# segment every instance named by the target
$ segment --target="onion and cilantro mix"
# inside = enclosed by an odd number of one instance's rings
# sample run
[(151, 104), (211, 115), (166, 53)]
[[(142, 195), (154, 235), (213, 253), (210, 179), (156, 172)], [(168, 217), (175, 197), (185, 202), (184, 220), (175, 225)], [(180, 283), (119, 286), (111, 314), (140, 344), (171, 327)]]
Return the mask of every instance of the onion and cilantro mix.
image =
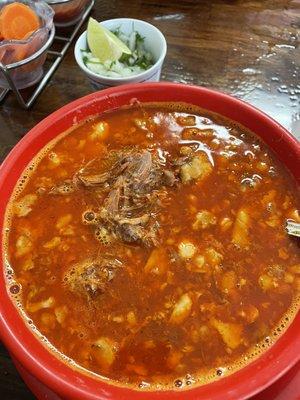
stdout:
[(145, 38), (141, 36), (135, 29), (129, 36), (125, 35), (119, 28), (112, 31), (118, 38), (128, 46), (132, 53), (128, 54), (123, 53), (119, 60), (114, 61), (108, 60), (103, 63), (89, 51), (82, 50), (84, 63), (88, 69), (97, 74), (109, 77), (124, 77), (136, 75), (150, 68), (154, 63), (152, 54), (145, 49), (144, 42)]

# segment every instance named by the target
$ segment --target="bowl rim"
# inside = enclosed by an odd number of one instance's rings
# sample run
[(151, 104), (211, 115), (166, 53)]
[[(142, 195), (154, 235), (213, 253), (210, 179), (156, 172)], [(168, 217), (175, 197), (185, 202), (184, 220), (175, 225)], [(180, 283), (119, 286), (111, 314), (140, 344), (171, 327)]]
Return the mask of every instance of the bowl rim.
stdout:
[(114, 18), (107, 20), (101, 21), (97, 21), (98, 23), (103, 24), (114, 22), (135, 22), (141, 23), (149, 27), (158, 33), (160, 37), (162, 44), (163, 48), (161, 53), (157, 61), (148, 69), (137, 74), (124, 77), (111, 77), (95, 73), (87, 68), (84, 63), (82, 57), (82, 49), (79, 48), (81, 39), (87, 41), (87, 30), (84, 31), (78, 38), (75, 44), (74, 49), (74, 53), (75, 59), (78, 65), (82, 70), (84, 72), (97, 80), (103, 80), (103, 82), (109, 81), (113, 83), (129, 83), (132, 79), (141, 78), (139, 79), (147, 78), (149, 74), (153, 73), (154, 74), (157, 72), (158, 68), (163, 62), (166, 56), (167, 50), (167, 43), (165, 37), (161, 31), (154, 25), (146, 21), (134, 18)]
[[(63, 362), (54, 357), (30, 331), (14, 306), (6, 290), (3, 271), (0, 280), (0, 335), (2, 340), (16, 359), (33, 375), (47, 386), (67, 399), (80, 399), (95, 400), (111, 398), (121, 400), (180, 400), (196, 400), (200, 399), (219, 400), (222, 393), (222, 400), (229, 400), (235, 398), (242, 400), (254, 395), (269, 386), (300, 360), (300, 331), (296, 328), (300, 321), (299, 311), (290, 326), (268, 350), (246, 366), (226, 377), (208, 384), (182, 391), (142, 392), (109, 384), (74, 371)], [(281, 148), (285, 147), (278, 157), (288, 157), (287, 149), (293, 156), (284, 163), (294, 171), (293, 175), (300, 181), (300, 168), (292, 168), (293, 163), (300, 164), (300, 157), (292, 158), (300, 153), (300, 145), (294, 137), (279, 124), (262, 112), (246, 103), (223, 93), (204, 88), (188, 85), (164, 82), (158, 83), (131, 84), (112, 88), (90, 94), (70, 103), (51, 114), (35, 126), (14, 148), (0, 167), (0, 182), (3, 194), (0, 206), (0, 227), (2, 233), (3, 216), (12, 188), (27, 164), (46, 143), (63, 131), (60, 122), (67, 130), (77, 116), (83, 120), (89, 116), (130, 103), (130, 99), (142, 98), (141, 102), (155, 101), (186, 102), (216, 112), (216, 107), (223, 108), (225, 113), (230, 112), (237, 116), (233, 119), (239, 122), (244, 118), (250, 122), (246, 126), (258, 133), (263, 125), (263, 131), (275, 135), (268, 137), (278, 148), (278, 155)], [(47, 131), (51, 138), (42, 134)], [(107, 105), (104, 111), (102, 102)]]

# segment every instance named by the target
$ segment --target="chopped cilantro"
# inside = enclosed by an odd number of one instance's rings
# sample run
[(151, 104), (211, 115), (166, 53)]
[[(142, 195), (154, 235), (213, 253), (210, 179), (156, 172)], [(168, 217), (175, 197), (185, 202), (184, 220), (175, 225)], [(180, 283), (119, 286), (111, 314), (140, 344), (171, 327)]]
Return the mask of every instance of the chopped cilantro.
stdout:
[(129, 59), (133, 56), (130, 54), (126, 54), (124, 52), (119, 60), (121, 62), (125, 64), (129, 65)]
[(148, 69), (151, 64), (145, 55), (143, 55), (137, 59), (134, 65), (136, 65), (143, 69)]
[(136, 38), (136, 43), (140, 43), (143, 44), (145, 39), (145, 37), (143, 37), (136, 31), (135, 30)]

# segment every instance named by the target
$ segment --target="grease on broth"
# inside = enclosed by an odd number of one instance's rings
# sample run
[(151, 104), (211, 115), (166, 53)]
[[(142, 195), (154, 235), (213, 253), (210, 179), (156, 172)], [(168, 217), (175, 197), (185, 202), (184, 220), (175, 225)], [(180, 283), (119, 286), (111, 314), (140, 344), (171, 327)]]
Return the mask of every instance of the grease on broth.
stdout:
[(7, 230), (8, 286), (23, 312), (51, 346), (76, 366), (111, 380), (116, 384), (128, 384), (141, 389), (183, 388), (217, 379), (243, 366), (271, 344), (294, 316), (299, 305), (300, 253), (297, 240), (287, 236), (283, 226), (287, 218), (299, 219), (299, 193), (294, 180), (263, 143), (246, 129), (222, 117), (185, 105), (175, 103), (150, 105), (106, 113), (77, 127), (60, 137), (43, 151), (26, 173), (28, 177), (16, 189), (8, 214)]

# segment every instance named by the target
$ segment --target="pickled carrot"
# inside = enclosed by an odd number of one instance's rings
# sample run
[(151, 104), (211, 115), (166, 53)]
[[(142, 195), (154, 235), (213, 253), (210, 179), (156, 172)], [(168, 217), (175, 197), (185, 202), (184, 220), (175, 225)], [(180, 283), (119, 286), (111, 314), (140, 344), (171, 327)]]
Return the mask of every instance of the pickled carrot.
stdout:
[(2, 8), (0, 15), (0, 36), (5, 40), (12, 40), (10, 39), (21, 40), (27, 38), (29, 34), (36, 30), (40, 27), (40, 23), (38, 15), (28, 6), (22, 3), (14, 2)]

